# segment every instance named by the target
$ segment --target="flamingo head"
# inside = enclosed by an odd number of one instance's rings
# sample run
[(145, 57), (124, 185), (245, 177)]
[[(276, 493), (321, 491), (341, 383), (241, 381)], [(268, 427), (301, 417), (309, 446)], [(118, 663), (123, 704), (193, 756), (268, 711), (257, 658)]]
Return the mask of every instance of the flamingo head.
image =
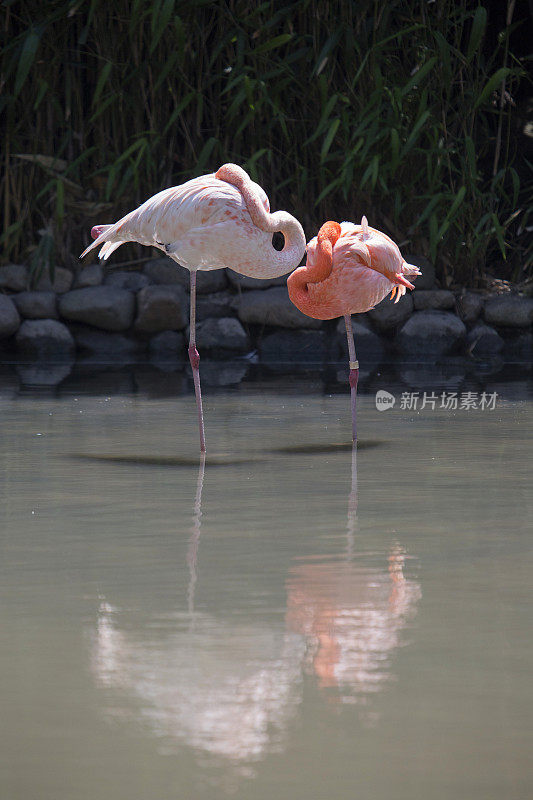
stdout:
[(262, 205), (266, 213), (270, 213), (270, 205), (268, 197), (262, 187), (258, 184), (251, 180), (247, 172), (237, 164), (228, 163), (221, 166), (215, 174), (216, 178), (226, 182), (234, 186), (243, 194), (250, 195), (256, 198)]
[(331, 260), (334, 247), (341, 234), (341, 226), (338, 222), (332, 221), (326, 221), (321, 227), (317, 235), (317, 255), (328, 258)]

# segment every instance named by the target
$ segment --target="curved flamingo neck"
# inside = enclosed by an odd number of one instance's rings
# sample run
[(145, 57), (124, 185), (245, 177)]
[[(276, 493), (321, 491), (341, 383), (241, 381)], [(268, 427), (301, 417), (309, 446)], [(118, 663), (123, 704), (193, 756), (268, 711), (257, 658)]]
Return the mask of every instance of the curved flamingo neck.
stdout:
[(244, 169), (235, 164), (228, 163), (219, 168), (215, 174), (216, 178), (225, 181), (238, 189), (242, 196), (253, 223), (261, 230), (268, 233), (283, 232), (285, 243), (282, 251), (277, 251), (272, 246), (272, 252), (268, 254), (270, 260), (279, 275), (289, 271), (298, 265), (305, 251), (305, 237), (303, 229), (298, 220), (286, 212), (279, 211), (272, 214), (266, 209), (254, 183)]
[(333, 249), (341, 233), (341, 227), (339, 223), (332, 221), (328, 221), (321, 226), (317, 236), (317, 245), (313, 264), (308, 264), (298, 269), (289, 276), (287, 283), (290, 299), (303, 313), (316, 318), (322, 318), (316, 315), (316, 310), (310, 301), (308, 284), (316, 284), (324, 281), (330, 276), (333, 266)]
[(317, 236), (317, 247), (314, 267), (308, 268), (307, 283), (318, 283), (328, 278), (332, 270), (333, 264), (333, 248), (340, 236), (341, 232), (341, 227), (339, 223), (332, 221), (328, 221), (322, 225)]
[(229, 183), (239, 190), (245, 202), (247, 209), (254, 224), (262, 230), (269, 232), (275, 232), (272, 228), (271, 217), (272, 215), (268, 213), (263, 204), (260, 197), (254, 189), (253, 183), (245, 170), (235, 164), (228, 163), (219, 168), (215, 175), (216, 178)]
[(317, 236), (317, 244), (314, 262), (313, 264), (307, 264), (296, 271), (289, 278), (293, 289), (299, 289), (307, 292), (307, 285), (310, 283), (318, 283), (327, 279), (331, 273), (333, 265), (333, 248), (341, 233), (341, 227), (339, 223), (332, 221), (328, 221), (321, 226)]

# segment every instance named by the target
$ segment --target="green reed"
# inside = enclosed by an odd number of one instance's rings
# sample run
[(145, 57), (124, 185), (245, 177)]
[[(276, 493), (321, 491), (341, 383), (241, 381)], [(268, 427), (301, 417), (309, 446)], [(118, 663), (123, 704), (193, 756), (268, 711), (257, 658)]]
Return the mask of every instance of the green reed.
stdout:
[(510, 23), (500, 34), (498, 47), (488, 56), (482, 56), (488, 18), (484, 7), (465, 0), (441, 0), (437, 3), (403, 0), (323, 3), (312, 0), (288, 3), (190, 0), (22, 1), (4, 5), (1, 115), (4, 121), (1, 192), (4, 203), (2, 241), (4, 261), (30, 259), (36, 264), (74, 264), (93, 224), (115, 219), (160, 189), (213, 169), (229, 159), (240, 163), (266, 188), (274, 208), (284, 207), (300, 218), (309, 238), (326, 218), (358, 220), (365, 213), (371, 224), (389, 232), (407, 251), (423, 252), (436, 261), (442, 283), (480, 281), (490, 258), (509, 258), (502, 277), (522, 278), (533, 265), (533, 254), (524, 247), (532, 191), (516, 171), (510, 97), (525, 73), (508, 48)]

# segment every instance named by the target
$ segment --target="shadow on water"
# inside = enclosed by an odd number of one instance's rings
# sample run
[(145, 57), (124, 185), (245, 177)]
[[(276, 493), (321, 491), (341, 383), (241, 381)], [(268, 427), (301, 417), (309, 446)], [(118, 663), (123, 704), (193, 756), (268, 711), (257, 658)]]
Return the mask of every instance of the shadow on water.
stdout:
[[(201, 455), (193, 457), (175, 457), (139, 455), (92, 454), (72, 453), (68, 457), (77, 460), (101, 462), (128, 465), (187, 468), (198, 468), (199, 461), (203, 463)], [(236, 458), (230, 455), (220, 454), (207, 455), (207, 461), (210, 467), (225, 467), (253, 463), (259, 459), (251, 458)]]
[[(330, 454), (340, 452), (351, 452), (354, 444), (350, 441), (343, 443), (335, 443), (292, 445), (273, 449), (267, 452), (274, 453), (296, 455), (317, 455)], [(358, 451), (370, 449), (390, 444), (383, 440), (359, 440), (357, 444)]]
[[(73, 453), (68, 456), (76, 460), (91, 461), (129, 465), (181, 468), (197, 468), (200, 461), (203, 465), (207, 463), (209, 467), (218, 467), (239, 466), (245, 464), (256, 463), (262, 460), (260, 452), (256, 457), (239, 458), (229, 454), (207, 454), (203, 461), (201, 455), (188, 457), (176, 456), (159, 456), (131, 454), (133, 455), (105, 453), (95, 454)], [(348, 452), (352, 452), (353, 446), (352, 441), (343, 443), (311, 443), (300, 445), (291, 445), (264, 451), (265, 454), (295, 455), (321, 455)], [(358, 451), (372, 449), (390, 444), (384, 440), (359, 440), (357, 446)]]

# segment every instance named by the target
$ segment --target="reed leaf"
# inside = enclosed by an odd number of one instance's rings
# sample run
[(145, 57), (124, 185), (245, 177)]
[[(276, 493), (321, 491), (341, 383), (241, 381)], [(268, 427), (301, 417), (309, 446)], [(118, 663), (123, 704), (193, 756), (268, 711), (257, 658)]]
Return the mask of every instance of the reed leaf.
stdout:
[(18, 62), (13, 93), (16, 98), (19, 95), (24, 84), (33, 65), (40, 40), (40, 37), (35, 30), (30, 30), (26, 36), (23, 43)]
[(466, 56), (467, 61), (471, 61), (475, 54), (478, 53), (482, 38), (484, 35), (487, 23), (487, 10), (482, 6), (478, 6), (475, 12), (472, 22), (472, 26)]
[(481, 92), (475, 101), (474, 106), (476, 108), (480, 107), (502, 83), (505, 79), (513, 73), (513, 69), (506, 67), (502, 67), (495, 72), (486, 83)]

